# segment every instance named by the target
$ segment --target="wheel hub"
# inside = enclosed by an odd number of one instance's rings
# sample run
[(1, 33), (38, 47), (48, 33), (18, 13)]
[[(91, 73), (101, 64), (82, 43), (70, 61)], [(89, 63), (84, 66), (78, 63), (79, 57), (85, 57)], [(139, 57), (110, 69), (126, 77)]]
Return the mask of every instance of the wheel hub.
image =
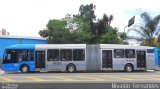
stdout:
[(132, 69), (129, 65), (127, 68), (128, 73), (129, 72), (133, 71), (132, 70)]
[(71, 65), (69, 68), (70, 73), (71, 72), (75, 71), (74, 70), (74, 69)]
[(28, 68), (27, 67), (23, 67), (22, 71), (25, 72), (27, 72)]

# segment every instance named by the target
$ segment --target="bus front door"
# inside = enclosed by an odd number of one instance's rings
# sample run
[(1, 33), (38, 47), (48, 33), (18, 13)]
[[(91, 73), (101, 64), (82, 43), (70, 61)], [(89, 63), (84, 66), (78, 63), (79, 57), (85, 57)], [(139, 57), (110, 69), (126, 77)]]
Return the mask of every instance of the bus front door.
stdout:
[(112, 68), (112, 50), (102, 50), (102, 67), (105, 68)]
[(146, 68), (146, 52), (144, 51), (139, 51), (135, 52), (137, 53), (137, 68)]
[(41, 69), (45, 68), (45, 51), (36, 51), (36, 69)]

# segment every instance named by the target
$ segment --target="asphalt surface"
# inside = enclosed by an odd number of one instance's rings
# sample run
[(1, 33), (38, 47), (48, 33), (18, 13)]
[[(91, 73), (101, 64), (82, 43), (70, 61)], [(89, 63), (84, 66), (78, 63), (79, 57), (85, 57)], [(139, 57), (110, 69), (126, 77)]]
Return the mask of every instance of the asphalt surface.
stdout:
[(25, 73), (27, 74), (19, 73), (2, 73), (0, 76), (0, 82), (20, 83), (111, 83), (115, 82), (136, 83), (160, 83), (160, 71), (141, 71), (139, 72), (134, 72), (130, 73), (122, 72), (108, 72), (90, 73), (64, 73), (60, 72), (44, 73)]

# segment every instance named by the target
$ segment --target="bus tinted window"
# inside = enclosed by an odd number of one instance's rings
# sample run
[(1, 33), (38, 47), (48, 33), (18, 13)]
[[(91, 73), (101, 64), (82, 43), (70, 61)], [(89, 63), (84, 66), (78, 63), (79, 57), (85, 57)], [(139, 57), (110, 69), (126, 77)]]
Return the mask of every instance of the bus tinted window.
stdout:
[(19, 50), (18, 55), (18, 60), (21, 61), (29, 61), (30, 59), (29, 54), (29, 50)]
[(114, 58), (124, 58), (124, 50), (122, 49), (114, 49)]
[(73, 60), (76, 61), (84, 61), (85, 59), (85, 50), (83, 49), (74, 49), (73, 52)]
[(34, 50), (30, 50), (30, 61), (34, 61)]
[(147, 53), (154, 53), (154, 50), (152, 49), (147, 49)]
[(133, 49), (126, 49), (125, 52), (125, 57), (128, 58), (135, 58), (135, 50)]
[(59, 61), (59, 50), (58, 49), (54, 49), (52, 50), (48, 50), (47, 53), (47, 60), (50, 61)]
[(34, 59), (34, 51), (32, 50), (28, 51), (30, 50), (8, 50), (5, 52), (4, 59), (4, 63), (15, 63), (23, 61), (30, 61), (28, 60), (33, 61)]
[(60, 50), (60, 57), (61, 61), (71, 61), (72, 59), (72, 50), (70, 49), (64, 49)]
[(15, 50), (6, 50), (4, 56), (3, 64), (4, 63), (17, 63), (18, 62), (17, 57), (18, 52)]

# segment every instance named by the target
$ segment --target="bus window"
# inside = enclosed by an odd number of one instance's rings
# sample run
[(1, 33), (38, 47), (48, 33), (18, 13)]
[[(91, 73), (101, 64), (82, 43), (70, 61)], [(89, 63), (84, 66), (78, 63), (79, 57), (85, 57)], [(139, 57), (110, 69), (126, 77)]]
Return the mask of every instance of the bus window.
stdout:
[(17, 59), (17, 51), (15, 50), (6, 50), (5, 54), (4, 55), (3, 63), (17, 63), (18, 62)]
[(29, 50), (19, 50), (18, 56), (18, 60), (21, 61), (29, 61), (30, 57), (29, 59)]
[(114, 58), (124, 58), (124, 50), (122, 49), (114, 49)]
[(152, 49), (147, 49), (147, 53), (154, 53), (154, 50)]
[(60, 50), (60, 57), (61, 61), (71, 61), (72, 59), (72, 50), (70, 49), (64, 49)]
[(85, 59), (85, 50), (83, 49), (74, 49), (73, 52), (73, 61), (84, 61)]
[(125, 57), (128, 58), (135, 58), (135, 50), (133, 49), (126, 49), (125, 52)]
[(52, 50), (48, 50), (47, 53), (47, 60), (50, 61), (59, 61), (59, 50), (58, 49), (54, 49)]
[(30, 61), (34, 61), (34, 50), (30, 50)]

